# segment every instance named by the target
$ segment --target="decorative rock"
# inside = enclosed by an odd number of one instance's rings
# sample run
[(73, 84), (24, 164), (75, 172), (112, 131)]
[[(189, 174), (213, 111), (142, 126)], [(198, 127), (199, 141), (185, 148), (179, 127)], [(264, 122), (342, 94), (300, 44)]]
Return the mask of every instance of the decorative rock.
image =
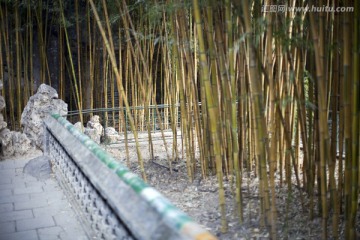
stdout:
[(15, 152), (12, 139), (12, 134), (10, 130), (6, 128), (1, 131), (0, 132), (0, 155), (5, 158), (13, 156)]
[[(14, 155), (23, 155), (27, 153), (32, 150), (31, 142), (27, 137), (25, 134), (18, 132), (10, 131), (10, 130), (6, 128), (8, 124), (4, 121), (4, 117), (0, 112), (0, 159), (2, 158), (6, 158), (10, 157)], [(4, 98), (0, 95), (0, 111), (4, 109), (5, 107), (5, 102)], [(2, 87), (2, 82), (0, 79), (0, 91)]]
[(93, 115), (95, 116), (92, 116), (90, 120), (87, 124), (87, 128), (94, 129), (96, 129), (98, 135), (103, 135), (104, 133), (104, 129), (102, 125), (100, 123), (100, 117), (97, 115)]
[(35, 158), (29, 161), (24, 167), (23, 172), (28, 174), (38, 179), (43, 180), (50, 178), (50, 175), (52, 171), (50, 163), (50, 159), (46, 156), (44, 155)]
[(3, 158), (7, 158), (13, 156), (25, 155), (27, 153), (33, 150), (33, 147), (31, 146), (31, 142), (24, 133), (17, 132), (13, 131), (10, 131), (10, 130), (6, 128), (0, 131), (0, 156)]
[(0, 112), (0, 131), (5, 128), (7, 127), (7, 123), (5, 122), (2, 114)]
[(85, 128), (84, 134), (86, 134), (91, 139), (97, 143), (98, 143), (99, 145), (100, 141), (101, 136), (97, 134), (97, 133), (96, 129)]
[(111, 143), (115, 143), (119, 141), (120, 139), (121, 141), (121, 136), (119, 134), (115, 129), (116, 128), (111, 127), (107, 127), (105, 130), (105, 134), (104, 137), (103, 142), (109, 144)]
[(105, 135), (119, 135), (119, 134), (115, 129), (114, 127), (107, 127), (105, 130)]
[[(4, 120), (4, 118), (2, 114), (0, 113), (0, 131), (5, 128), (7, 127), (7, 123)], [(5, 108), (6, 104), (5, 105), (5, 100), (2, 95), (1, 97), (1, 91), (0, 94), (0, 112)], [(0, 90), (2, 89), (3, 85), (2, 80), (0, 80)], [(1, 149), (1, 145), (0, 147)]]
[(74, 128), (75, 126), (79, 131), (83, 133), (85, 129), (82, 124), (81, 122), (78, 122), (74, 124)]
[(5, 101), (3, 97), (4, 96), (0, 96), (0, 111), (2, 111), (5, 107), (6, 106)]
[(68, 111), (67, 109), (67, 105), (62, 99), (58, 99), (58, 95), (55, 89), (45, 84), (41, 84), (38, 89), (37, 93), (29, 99), (28, 103), (24, 109), (21, 118), (21, 124), (23, 128), (23, 131), (28, 137), (31, 140), (32, 144), (42, 149), (43, 145), (43, 121), (49, 114), (56, 113), (62, 115), (66, 115)]
[(14, 151), (15, 156), (20, 155), (24, 155), (29, 152), (33, 150), (33, 147), (31, 146), (31, 142), (24, 133), (16, 132), (11, 132), (12, 134), (12, 139), (13, 143)]
[(87, 135), (93, 140), (99, 144), (100, 142), (101, 137), (104, 135), (104, 129), (102, 125), (100, 123), (100, 117), (97, 115), (93, 115), (90, 120), (87, 124), (87, 127), (84, 132)]

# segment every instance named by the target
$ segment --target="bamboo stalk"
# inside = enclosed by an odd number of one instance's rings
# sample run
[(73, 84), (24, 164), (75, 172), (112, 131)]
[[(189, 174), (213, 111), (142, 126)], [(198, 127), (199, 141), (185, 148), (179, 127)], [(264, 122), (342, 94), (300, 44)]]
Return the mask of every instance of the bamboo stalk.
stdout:
[[(261, 89), (261, 79), (258, 73), (257, 68), (258, 64), (257, 62), (253, 45), (253, 40), (252, 35), (249, 35), (248, 47), (249, 49), (249, 71), (251, 79), (250, 86), (250, 90), (251, 98), (253, 102), (253, 108), (252, 108), (255, 119), (256, 129), (255, 133), (256, 141), (256, 155), (259, 159), (259, 166), (261, 203), (263, 207), (262, 215), (263, 215), (266, 223), (275, 228), (275, 222), (273, 218), (270, 213), (270, 202), (268, 184), (268, 177), (266, 171), (266, 148), (265, 144), (266, 140), (266, 133), (267, 125), (263, 113), (263, 97)], [(244, 16), (244, 28), (248, 34), (252, 34), (252, 29), (250, 15), (248, 11), (249, 9), (248, 1), (244, 1), (242, 5), (243, 12)]]
[(216, 170), (219, 187), (219, 201), (221, 216), (221, 232), (227, 232), (227, 226), (225, 206), (225, 197), (223, 185), (222, 162), (221, 152), (218, 132), (219, 132), (217, 123), (218, 115), (217, 110), (218, 108), (215, 100), (213, 96), (213, 93), (209, 79), (208, 69), (208, 65), (205, 53), (205, 46), (201, 21), (199, 4), (197, 0), (193, 0), (194, 15), (199, 44), (199, 54), (201, 77), (201, 84), (204, 86), (206, 97), (207, 108), (209, 116), (210, 131), (212, 140), (214, 145), (214, 152), (216, 164)]
[[(82, 64), (81, 57), (82, 52), (81, 49), (81, 42), (80, 44), (81, 36), (80, 28), (79, 9), (79, 4), (78, 0), (75, 0), (75, 15), (76, 21), (75, 19), (76, 25), (76, 31), (77, 41), (76, 39), (77, 45), (77, 63), (78, 73), (77, 78), (79, 90), (79, 101), (81, 102), (81, 106), (83, 106), (83, 96), (82, 73), (81, 62)], [(81, 111), (80, 109), (80, 115), (81, 123), (83, 123)]]
[(80, 121), (82, 124), (83, 125), (84, 120), (83, 122), (82, 107), (82, 100), (79, 93), (81, 90), (79, 91), (78, 85), (73, 62), (72, 57), (70, 44), (68, 35), (65, 24), (66, 22), (62, 5), (62, 0), (59, 0), (60, 8), (61, 15), (64, 26), (64, 29), (66, 44), (69, 55), (70, 64), (72, 76), (74, 84), (75, 96), (76, 94), (77, 107), (79, 111)]
[[(271, 197), (271, 213), (274, 219), (277, 219), (277, 215), (275, 195), (275, 185), (274, 174), (276, 167), (277, 152), (276, 151), (278, 146), (276, 134), (276, 113), (275, 104), (276, 95), (275, 97), (276, 91), (273, 75), (273, 65), (272, 61), (273, 55), (273, 33), (272, 22), (273, 14), (267, 14), (266, 18), (268, 26), (267, 31), (267, 43), (266, 41), (267, 46), (266, 50), (267, 58), (266, 60), (267, 74), (269, 78), (269, 106), (270, 109), (269, 114), (269, 133), (271, 137), (270, 143), (269, 162), (269, 175), (270, 185), (272, 193)], [(271, 230), (271, 235), (275, 240), (276, 236), (276, 224)], [(270, 0), (267, 4), (271, 4)]]
[(352, 123), (351, 127), (352, 137), (351, 135), (352, 143), (352, 151), (351, 155), (352, 159), (351, 164), (351, 190), (350, 194), (351, 202), (349, 208), (350, 215), (349, 216), (349, 234), (348, 232), (349, 239), (353, 239), (357, 238), (356, 225), (356, 218), (358, 210), (358, 203), (360, 183), (359, 165), (360, 155), (359, 147), (360, 135), (360, 78), (359, 69), (360, 61), (359, 59), (360, 55), (359, 51), (360, 35), (360, 5), (358, 1), (355, 5), (353, 28), (353, 47), (352, 52), (353, 58), (351, 63), (353, 64), (352, 68), (353, 72), (352, 79), (352, 120), (351, 118)]
[[(312, 35), (315, 47), (316, 74), (318, 90), (319, 118), (320, 156), (320, 160), (319, 177), (320, 181), (321, 197), (322, 224), (322, 238), (327, 240), (327, 223), (328, 215), (327, 196), (326, 198), (327, 190), (326, 164), (326, 160), (329, 156), (328, 149), (328, 136), (327, 117), (326, 96), (324, 79), (324, 69), (323, 62), (321, 59), (323, 54), (321, 50), (324, 46), (320, 44), (323, 40), (320, 32), (320, 41), (319, 38), (318, 33), (315, 22), (314, 14), (310, 13), (310, 16)], [(323, 29), (320, 25), (320, 31)]]
[(16, 61), (16, 89), (17, 107), (16, 105), (17, 113), (17, 124), (16, 128), (20, 127), (21, 114), (22, 110), (21, 91), (22, 76), (21, 67), (22, 67), (21, 60), (20, 38), (20, 25), (19, 6), (19, 2), (15, 0), (13, 8), (14, 6), (15, 30), (15, 41)]
[(139, 163), (142, 176), (145, 182), (147, 181), (143, 162), (141, 153), (139, 147), (138, 136), (137, 131), (135, 127), (134, 120), (130, 113), (130, 107), (124, 91), (123, 85), (121, 81), (119, 80), (121, 79), (119, 73), (114, 55), (114, 53), (112, 52), (108, 41), (104, 30), (100, 21), (100, 19), (95, 6), (94, 1), (90, 0), (89, 1), (93, 10), (93, 13), (97, 23), (100, 31), (110, 59), (112, 66), (112, 68), (116, 76), (117, 81), (118, 91), (120, 91), (120, 94), (124, 101), (126, 109), (126, 111), (128, 115), (131, 127), (134, 134)]

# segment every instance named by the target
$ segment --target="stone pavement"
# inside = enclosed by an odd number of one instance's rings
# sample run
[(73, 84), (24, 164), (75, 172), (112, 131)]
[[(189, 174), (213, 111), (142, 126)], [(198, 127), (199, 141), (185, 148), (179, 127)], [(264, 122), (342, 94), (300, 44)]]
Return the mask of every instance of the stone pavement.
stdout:
[(83, 229), (77, 216), (73, 210), (69, 201), (62, 190), (57, 181), (52, 175), (46, 179), (38, 179), (27, 174), (23, 173), (23, 167), (36, 155), (23, 159), (15, 159), (0, 161), (0, 240), (50, 240), (54, 239), (61, 240), (67, 239), (72, 240), (81, 239), (89, 239)]

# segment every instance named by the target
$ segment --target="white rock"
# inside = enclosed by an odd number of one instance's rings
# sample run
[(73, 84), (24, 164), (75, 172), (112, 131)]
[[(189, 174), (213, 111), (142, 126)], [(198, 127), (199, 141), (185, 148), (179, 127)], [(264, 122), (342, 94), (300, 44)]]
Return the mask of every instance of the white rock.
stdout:
[[(8, 124), (4, 121), (4, 117), (0, 112), (0, 158), (6, 158), (10, 157), (14, 155), (23, 155), (27, 153), (32, 150), (31, 142), (27, 137), (25, 134), (19, 132), (11, 131), (10, 130), (6, 128)], [(4, 98), (0, 95), (0, 110), (2, 110), (5, 106), (5, 102)], [(1, 79), (0, 81), (0, 90), (2, 86), (2, 84)]]
[(24, 155), (28, 153), (33, 150), (33, 147), (31, 146), (31, 142), (24, 133), (17, 132), (15, 131), (10, 131), (10, 130), (6, 128), (0, 131), (0, 154), (1, 158), (6, 158), (16, 155), (14, 156)]
[(0, 111), (2, 111), (5, 107), (6, 106), (5, 101), (3, 96), (0, 96)]
[(105, 130), (105, 133), (103, 142), (107, 143), (107, 144), (111, 143), (115, 143), (121, 140), (121, 136), (119, 134), (115, 129), (116, 128), (111, 127), (107, 127)]
[(106, 128), (105, 129), (105, 135), (119, 135), (119, 134), (115, 129), (114, 127), (108, 127)]
[(98, 135), (102, 136), (104, 133), (104, 129), (102, 125), (100, 123), (100, 117), (97, 115), (93, 115), (95, 116), (92, 116), (90, 120), (87, 124), (87, 128), (94, 129), (95, 129)]
[(5, 122), (2, 114), (0, 112), (0, 131), (5, 128), (7, 127), (7, 123)]
[(98, 115), (94, 115), (94, 117), (93, 115), (88, 123), (87, 121), (87, 127), (84, 132), (87, 135), (93, 140), (98, 143), (100, 143), (100, 140), (103, 135), (104, 137), (104, 129), (102, 125), (100, 123), (100, 118)]
[(45, 84), (41, 84), (36, 94), (30, 98), (22, 114), (21, 119), (21, 124), (23, 128), (23, 131), (31, 141), (33, 145), (35, 145), (42, 149), (43, 141), (43, 121), (49, 114), (56, 113), (62, 115), (66, 115), (68, 111), (66, 103), (60, 99), (57, 99), (58, 95), (55, 89)]
[(11, 131), (8, 129), (6, 128), (0, 131), (0, 156), (1, 154), (2, 158), (5, 158), (13, 156), (15, 151), (13, 146), (12, 135)]
[(14, 150), (14, 154), (17, 155), (24, 155), (28, 153), (33, 150), (33, 147), (31, 146), (31, 142), (24, 133), (16, 132), (12, 132), (12, 138)]
[(94, 141), (99, 144), (100, 143), (100, 139), (102, 137), (98, 134), (96, 129), (87, 128), (86, 127), (84, 132), (87, 136)]
[(80, 132), (84, 133), (84, 128), (81, 122), (78, 122), (74, 124), (74, 127), (78, 129)]

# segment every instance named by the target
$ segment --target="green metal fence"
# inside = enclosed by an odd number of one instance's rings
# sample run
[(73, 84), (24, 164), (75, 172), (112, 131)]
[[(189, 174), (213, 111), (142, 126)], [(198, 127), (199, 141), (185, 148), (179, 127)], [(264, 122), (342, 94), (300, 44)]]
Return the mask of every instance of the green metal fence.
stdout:
[[(148, 115), (150, 130), (155, 131), (160, 130), (161, 124), (164, 130), (171, 129), (175, 123), (175, 127), (180, 127), (180, 104), (171, 105), (165, 104), (159, 105), (148, 105)], [(120, 132), (127, 131), (131, 131), (129, 120), (129, 114), (124, 107), (116, 107), (114, 108), (105, 108), (85, 109), (81, 111), (84, 118), (84, 122), (87, 122), (91, 116), (95, 115), (99, 115), (101, 119), (101, 123), (105, 128), (110, 126), (116, 128)], [(147, 131), (148, 124), (147, 120), (144, 106), (134, 106), (130, 107), (130, 111), (133, 118), (138, 131)], [(63, 115), (66, 117), (70, 120), (69, 121), (74, 123), (79, 121), (80, 111), (76, 110), (72, 111), (69, 111), (67, 115)], [(123, 114), (123, 119), (120, 114)], [(170, 112), (173, 111), (173, 114)]]

